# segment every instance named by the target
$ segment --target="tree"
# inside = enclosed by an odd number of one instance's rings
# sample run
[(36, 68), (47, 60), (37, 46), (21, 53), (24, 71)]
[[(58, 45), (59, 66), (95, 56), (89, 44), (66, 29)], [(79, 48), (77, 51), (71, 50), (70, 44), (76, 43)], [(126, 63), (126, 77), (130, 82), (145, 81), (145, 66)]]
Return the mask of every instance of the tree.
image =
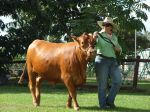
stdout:
[(6, 51), (11, 53), (5, 55), (10, 55), (9, 59), (13, 59), (13, 58), (17, 53), (22, 54), (23, 54), (30, 43), (35, 39), (42, 39), (46, 36), (49, 35), (54, 36), (60, 38), (61, 35), (67, 32), (69, 32), (67, 24), (70, 18), (78, 15), (77, 3), (81, 3), (80, 2), (63, 0), (57, 0), (59, 1), (52, 0), (46, 1), (48, 0), (25, 0), (21, 1), (15, 0), (7, 0), (9, 1), (2, 0), (1, 2), (2, 6), (1, 8), (2, 12), (0, 15), (4, 15), (4, 16), (8, 15), (12, 17), (15, 21), (10, 23), (6, 25), (1, 21), (1, 29), (4, 29), (6, 26), (8, 29), (8, 35), (3, 36), (1, 37), (3, 43), (5, 41), (5, 45), (2, 43), (1, 46), (3, 46), (4, 45)]
[[(132, 34), (133, 36), (133, 32), (136, 28), (139, 31), (145, 28), (141, 20), (147, 20), (147, 15), (141, 10), (145, 9), (150, 11), (150, 7), (142, 2), (142, 0), (84, 0), (1, 0), (0, 3), (1, 4), (0, 11), (0, 16), (11, 16), (14, 21), (7, 24), (4, 24), (2, 20), (0, 20), (0, 29), (3, 30), (7, 28), (8, 34), (0, 37), (0, 62), (5, 61), (13, 60), (16, 55), (26, 53), (27, 46), (35, 39), (43, 39), (49, 35), (51, 38), (60, 38), (63, 34), (67, 33), (69, 36), (72, 32), (73, 34), (78, 35), (84, 32), (93, 32), (99, 28), (95, 21), (102, 20), (106, 16), (110, 16), (114, 18), (119, 27), (119, 32), (118, 34), (121, 40), (128, 39), (128, 35)], [(128, 46), (128, 43), (121, 42), (125, 45), (123, 46)], [(50, 40), (56, 40), (52, 39)]]

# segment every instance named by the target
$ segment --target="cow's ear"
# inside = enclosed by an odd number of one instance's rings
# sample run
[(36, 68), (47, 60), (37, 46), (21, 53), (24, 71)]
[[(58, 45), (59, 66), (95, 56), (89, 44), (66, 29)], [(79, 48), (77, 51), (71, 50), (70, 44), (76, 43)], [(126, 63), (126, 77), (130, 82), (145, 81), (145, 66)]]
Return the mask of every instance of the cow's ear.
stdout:
[(92, 33), (88, 33), (89, 36), (92, 36)]
[(75, 36), (71, 36), (71, 37), (73, 40), (78, 42), (78, 38)]
[(81, 35), (84, 37), (85, 37), (89, 34), (86, 32), (85, 32)]
[(85, 31), (82, 35), (82, 36), (87, 35), (89, 34), (86, 32)]

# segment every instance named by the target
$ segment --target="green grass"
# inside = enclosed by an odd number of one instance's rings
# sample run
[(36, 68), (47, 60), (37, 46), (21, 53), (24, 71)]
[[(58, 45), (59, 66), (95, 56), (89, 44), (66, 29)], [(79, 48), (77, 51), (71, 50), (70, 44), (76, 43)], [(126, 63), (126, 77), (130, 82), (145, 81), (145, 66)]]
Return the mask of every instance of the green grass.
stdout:
[[(73, 107), (72, 109), (68, 109), (65, 107), (67, 99), (68, 94), (66, 89), (65, 87), (61, 85), (56, 85), (58, 86), (54, 87), (48, 85), (44, 85), (42, 88), (41, 93), (42, 91), (41, 98), (41, 106), (39, 107), (34, 107), (32, 104), (32, 100), (30, 92), (27, 86), (9, 85), (7, 86), (0, 86), (0, 112), (74, 112)], [(116, 98), (116, 102), (115, 102), (118, 108), (113, 110), (101, 110), (98, 108), (97, 91), (95, 90), (80, 89), (79, 91), (78, 89), (78, 95), (77, 99), (80, 106), (80, 112), (129, 112), (150, 112), (150, 93), (149, 91), (145, 92), (139, 92), (127, 91), (121, 90)], [(149, 83), (149, 89), (150, 87), (150, 83), (145, 82), (143, 83), (141, 81), (140, 85), (147, 88)], [(144, 84), (146, 83), (146, 87)]]

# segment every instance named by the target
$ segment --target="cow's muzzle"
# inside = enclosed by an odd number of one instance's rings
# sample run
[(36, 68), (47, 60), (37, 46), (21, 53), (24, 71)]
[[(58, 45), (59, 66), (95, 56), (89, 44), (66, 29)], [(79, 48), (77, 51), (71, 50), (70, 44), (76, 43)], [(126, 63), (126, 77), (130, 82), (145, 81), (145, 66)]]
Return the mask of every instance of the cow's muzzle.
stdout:
[(87, 59), (88, 61), (92, 61), (96, 56), (96, 49), (90, 48), (89, 48), (87, 52)]

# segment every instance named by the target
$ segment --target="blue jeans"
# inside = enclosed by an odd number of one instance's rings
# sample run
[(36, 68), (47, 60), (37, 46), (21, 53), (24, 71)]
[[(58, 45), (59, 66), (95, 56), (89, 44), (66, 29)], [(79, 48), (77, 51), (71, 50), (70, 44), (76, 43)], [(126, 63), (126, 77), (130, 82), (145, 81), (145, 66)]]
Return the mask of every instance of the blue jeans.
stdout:
[[(101, 57), (97, 55), (95, 59), (95, 65), (96, 75), (98, 86), (98, 96), (100, 108), (101, 106), (102, 108), (106, 106), (108, 102), (109, 103), (114, 103), (115, 99), (116, 96), (121, 86), (122, 81), (121, 76), (120, 70), (117, 62), (115, 58), (110, 59)], [(111, 80), (111, 87), (109, 91), (108, 92), (108, 96), (106, 92), (107, 90), (107, 86), (109, 77)]]

